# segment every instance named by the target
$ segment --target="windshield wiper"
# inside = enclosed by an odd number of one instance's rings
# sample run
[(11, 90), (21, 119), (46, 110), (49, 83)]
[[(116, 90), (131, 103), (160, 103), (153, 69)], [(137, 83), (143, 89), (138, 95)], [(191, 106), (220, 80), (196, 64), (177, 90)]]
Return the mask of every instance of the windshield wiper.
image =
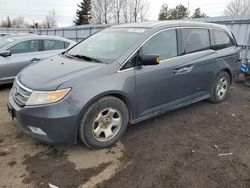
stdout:
[(84, 59), (88, 61), (94, 61), (100, 63), (105, 63), (99, 59), (87, 56), (83, 55), (70, 55), (68, 56), (75, 57), (80, 59)]
[(60, 54), (63, 55), (67, 57), (73, 59), (71, 58), (75, 58), (74, 57), (66, 52), (64, 52)]

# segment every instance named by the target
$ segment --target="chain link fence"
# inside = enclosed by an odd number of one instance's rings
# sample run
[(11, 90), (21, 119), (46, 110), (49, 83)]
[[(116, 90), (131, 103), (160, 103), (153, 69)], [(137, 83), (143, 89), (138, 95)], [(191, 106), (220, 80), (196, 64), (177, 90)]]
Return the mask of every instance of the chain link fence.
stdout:
[(26, 28), (28, 29), (12, 28), (0, 28), (0, 33), (35, 33), (40, 35), (44, 35), (59, 36), (78, 42), (83, 39), (101, 30), (110, 26), (111, 25), (80, 25), (82, 26), (77, 26), (61, 28), (49, 29), (34, 29)]

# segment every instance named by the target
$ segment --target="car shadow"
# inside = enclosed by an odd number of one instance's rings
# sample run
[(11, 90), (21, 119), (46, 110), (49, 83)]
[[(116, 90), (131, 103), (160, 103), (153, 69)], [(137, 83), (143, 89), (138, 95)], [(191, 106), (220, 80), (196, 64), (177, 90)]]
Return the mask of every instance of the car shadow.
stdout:
[(10, 84), (5, 84), (0, 86), (0, 91), (6, 90), (7, 89), (11, 89), (11, 88), (13, 84), (12, 83)]

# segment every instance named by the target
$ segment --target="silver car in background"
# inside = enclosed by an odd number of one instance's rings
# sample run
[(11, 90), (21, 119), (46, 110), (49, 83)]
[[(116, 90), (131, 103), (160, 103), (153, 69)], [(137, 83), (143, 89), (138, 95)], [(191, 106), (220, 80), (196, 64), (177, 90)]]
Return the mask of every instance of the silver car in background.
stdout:
[(0, 85), (13, 82), (16, 76), (23, 68), (32, 63), (36, 63), (43, 59), (45, 59), (56, 55), (64, 51), (75, 44), (75, 42), (67, 39), (55, 36), (44, 36), (33, 34), (19, 34), (21, 35), (15, 34), (17, 35), (11, 35), (0, 38)]

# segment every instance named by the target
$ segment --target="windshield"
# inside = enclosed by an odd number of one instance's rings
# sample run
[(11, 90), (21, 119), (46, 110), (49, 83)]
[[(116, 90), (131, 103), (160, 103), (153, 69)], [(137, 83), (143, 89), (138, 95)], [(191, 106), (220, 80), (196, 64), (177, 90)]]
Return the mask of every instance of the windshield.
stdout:
[(110, 28), (99, 32), (78, 44), (67, 52), (68, 55), (78, 57), (86, 57), (84, 58), (99, 60), (99, 62), (109, 63), (111, 62), (120, 56), (124, 53), (138, 40), (141, 35), (145, 30), (140, 28), (136, 29), (130, 28)]
[(0, 49), (5, 46), (11, 43), (16, 40), (18, 39), (12, 38), (8, 37), (10, 36), (4, 36), (6, 37), (1, 37), (0, 40)]

